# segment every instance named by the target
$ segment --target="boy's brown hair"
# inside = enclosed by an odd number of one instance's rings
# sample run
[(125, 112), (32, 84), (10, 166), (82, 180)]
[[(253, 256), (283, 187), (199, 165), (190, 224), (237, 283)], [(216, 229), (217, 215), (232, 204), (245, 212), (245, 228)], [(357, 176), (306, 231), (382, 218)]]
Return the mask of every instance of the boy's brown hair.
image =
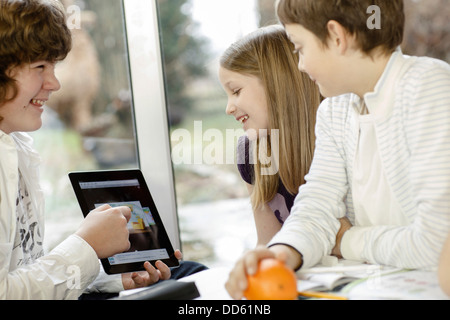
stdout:
[[(313, 33), (318, 37), (325, 46), (328, 38), (328, 32), (327, 25), (330, 20), (334, 20), (338, 22), (347, 29), (350, 34), (355, 35), (361, 49), (365, 53), (370, 54), (372, 50), (378, 47), (382, 47), (388, 52), (393, 52), (402, 43), (403, 39), (405, 20), (404, 7), (403, 0), (277, 0), (277, 13), (281, 23), (284, 25), (289, 24), (299, 24)], [(371, 15), (367, 13), (368, 8), (373, 5), (380, 7), (381, 19), (381, 29), (368, 29), (367, 22)]]
[(9, 75), (12, 68), (21, 66), (21, 65), (38, 61), (46, 61), (55, 62), (63, 60), (67, 55), (71, 49), (72, 43), (71, 33), (66, 24), (65, 10), (61, 3), (55, 0), (0, 0), (0, 106), (7, 101), (13, 100), (17, 94), (17, 87), (14, 80)]

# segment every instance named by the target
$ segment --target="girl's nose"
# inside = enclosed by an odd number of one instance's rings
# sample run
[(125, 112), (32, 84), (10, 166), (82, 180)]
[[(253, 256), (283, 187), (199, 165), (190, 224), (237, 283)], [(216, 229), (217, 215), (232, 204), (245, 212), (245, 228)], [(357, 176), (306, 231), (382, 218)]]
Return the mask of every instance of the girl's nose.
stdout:
[(230, 103), (230, 102), (229, 100), (226, 108), (226, 113), (227, 115), (231, 115), (236, 112), (236, 106), (235, 108), (234, 104)]

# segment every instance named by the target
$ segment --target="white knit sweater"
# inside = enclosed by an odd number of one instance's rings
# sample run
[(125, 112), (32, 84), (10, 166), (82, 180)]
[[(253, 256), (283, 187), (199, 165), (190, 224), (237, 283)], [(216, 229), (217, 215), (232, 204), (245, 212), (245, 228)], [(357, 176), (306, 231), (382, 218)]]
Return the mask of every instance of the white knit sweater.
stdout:
[[(77, 299), (90, 284), (95, 280), (100, 268), (97, 256), (87, 242), (73, 234), (48, 254), (38, 259), (18, 265), (18, 261), (24, 261), (21, 247), (15, 249), (15, 240), (20, 231), (18, 227), (18, 219), (26, 219), (26, 217), (18, 217), (16, 211), (16, 201), (18, 194), (19, 168), (26, 182), (32, 201), (31, 205), (33, 213), (37, 219), (42, 234), (44, 227), (44, 197), (39, 185), (39, 179), (38, 170), (40, 162), (39, 155), (32, 149), (32, 140), (27, 134), (19, 133), (6, 134), (0, 130), (0, 272), (0, 300), (46, 300)], [(36, 242), (34, 245), (42, 248), (42, 243)], [(64, 213), (60, 212), (63, 220)]]
[[(369, 109), (374, 110), (380, 115), (375, 122), (376, 140), (381, 161), (393, 198), (399, 205), (407, 223), (400, 225), (383, 224), (366, 226), (355, 225), (357, 213), (354, 208), (352, 183), (354, 164), (359, 135), (359, 114), (360, 98), (352, 93), (325, 100), (319, 109), (316, 129), (317, 139), (315, 156), (306, 184), (302, 186), (289, 218), (270, 244), (288, 244), (303, 254), (303, 267), (310, 267), (320, 262), (321, 258), (331, 253), (340, 225), (338, 218), (347, 216), (354, 225), (344, 236), (341, 245), (341, 250), (345, 258), (405, 268), (431, 269), (437, 266), (443, 244), (450, 230), (450, 65), (430, 58), (409, 57), (395, 51), (374, 91), (365, 95), (364, 99)], [(376, 207), (372, 214), (377, 214)]]

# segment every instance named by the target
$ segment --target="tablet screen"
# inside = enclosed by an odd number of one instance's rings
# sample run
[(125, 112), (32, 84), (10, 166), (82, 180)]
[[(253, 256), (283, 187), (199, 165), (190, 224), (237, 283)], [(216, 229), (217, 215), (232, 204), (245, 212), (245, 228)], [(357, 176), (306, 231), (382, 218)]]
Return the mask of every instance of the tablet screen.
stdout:
[(123, 273), (144, 270), (143, 263), (147, 261), (153, 264), (159, 259), (170, 267), (177, 266), (179, 261), (174, 257), (174, 251), (142, 174), (139, 170), (79, 172), (69, 174), (70, 179), (82, 211), (85, 216), (91, 211), (105, 204), (115, 207), (120, 206), (128, 206), (131, 210), (131, 217), (128, 223), (129, 237), (131, 246), (128, 251), (102, 260), (105, 271), (109, 274)]

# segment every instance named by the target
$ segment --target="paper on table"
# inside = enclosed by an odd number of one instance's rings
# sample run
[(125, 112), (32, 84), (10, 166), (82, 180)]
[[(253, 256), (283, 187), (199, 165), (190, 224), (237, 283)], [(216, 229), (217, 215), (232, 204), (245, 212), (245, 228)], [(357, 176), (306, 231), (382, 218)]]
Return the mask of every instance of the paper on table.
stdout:
[(330, 291), (341, 285), (346, 284), (359, 279), (367, 278), (373, 275), (377, 275), (395, 270), (399, 270), (376, 265), (371, 265), (353, 261), (342, 260), (338, 263), (331, 267), (320, 265), (310, 269), (302, 270), (297, 273), (299, 280), (297, 285), (299, 291), (315, 290), (316, 291)]
[(449, 300), (449, 298), (441, 289), (439, 285), (437, 273), (435, 272), (413, 270), (413, 271), (404, 270), (392, 273), (387, 275), (377, 276), (373, 276), (363, 281), (359, 281), (350, 284), (342, 290), (351, 299), (369, 299), (374, 300), (379, 299), (422, 300)]

